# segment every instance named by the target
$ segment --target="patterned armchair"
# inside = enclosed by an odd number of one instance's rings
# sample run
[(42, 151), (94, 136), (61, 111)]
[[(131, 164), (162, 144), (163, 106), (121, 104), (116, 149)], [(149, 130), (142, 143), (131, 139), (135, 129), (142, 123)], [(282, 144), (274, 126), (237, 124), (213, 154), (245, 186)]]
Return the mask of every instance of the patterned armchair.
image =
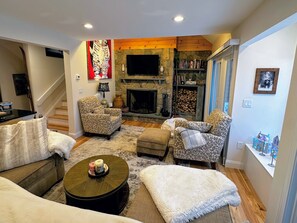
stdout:
[(122, 120), (122, 114), (121, 109), (113, 108), (104, 108), (100, 103), (96, 96), (90, 96), (82, 98), (78, 101), (78, 105), (80, 113), (82, 123), (85, 133), (93, 133), (107, 136), (107, 139), (110, 139), (111, 135), (117, 130), (120, 131)]
[[(199, 161), (210, 162), (213, 168), (215, 168), (216, 164), (220, 157), (221, 152), (223, 148), (229, 129), (232, 120), (230, 116), (221, 111), (216, 108), (209, 116), (204, 123), (200, 121), (200, 124), (210, 124), (211, 128), (208, 132), (201, 132), (201, 134), (205, 140), (207, 144), (191, 149), (185, 149), (184, 145), (183, 140), (180, 133), (175, 129), (174, 136), (174, 142), (173, 155), (177, 164), (179, 160), (188, 160)], [(181, 120), (177, 120), (175, 124), (175, 128), (179, 127), (182, 127), (187, 129), (192, 127), (188, 124), (192, 122)]]

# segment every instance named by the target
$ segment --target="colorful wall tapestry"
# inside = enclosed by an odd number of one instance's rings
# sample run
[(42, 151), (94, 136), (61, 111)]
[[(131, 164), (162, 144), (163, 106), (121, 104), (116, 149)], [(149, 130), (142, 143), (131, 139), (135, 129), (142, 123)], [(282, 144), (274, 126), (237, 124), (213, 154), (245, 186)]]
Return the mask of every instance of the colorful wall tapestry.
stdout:
[(95, 40), (93, 41), (86, 41), (87, 55), (88, 77), (89, 80), (98, 79), (105, 79), (112, 78), (112, 74), (111, 47), (111, 40)]

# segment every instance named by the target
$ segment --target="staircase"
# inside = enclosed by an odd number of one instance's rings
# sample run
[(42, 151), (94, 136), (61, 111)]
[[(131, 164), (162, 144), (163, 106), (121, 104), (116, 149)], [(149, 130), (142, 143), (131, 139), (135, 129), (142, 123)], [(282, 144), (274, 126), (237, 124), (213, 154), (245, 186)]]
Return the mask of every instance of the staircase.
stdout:
[(68, 119), (68, 114), (67, 101), (65, 100), (63, 100), (60, 107), (55, 108), (55, 111), (53, 115), (48, 116), (48, 129), (68, 135), (69, 130)]

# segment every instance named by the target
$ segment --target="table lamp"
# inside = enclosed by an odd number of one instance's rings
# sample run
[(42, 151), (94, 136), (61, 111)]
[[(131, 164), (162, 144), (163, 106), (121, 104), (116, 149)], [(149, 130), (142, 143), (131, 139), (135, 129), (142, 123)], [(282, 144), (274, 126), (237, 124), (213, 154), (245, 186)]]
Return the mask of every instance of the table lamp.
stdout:
[(105, 92), (109, 92), (110, 91), (109, 88), (109, 84), (107, 83), (99, 83), (98, 90), (98, 92), (103, 92), (103, 100), (102, 98), (101, 103), (104, 107), (108, 107), (108, 104), (106, 99), (105, 98)]

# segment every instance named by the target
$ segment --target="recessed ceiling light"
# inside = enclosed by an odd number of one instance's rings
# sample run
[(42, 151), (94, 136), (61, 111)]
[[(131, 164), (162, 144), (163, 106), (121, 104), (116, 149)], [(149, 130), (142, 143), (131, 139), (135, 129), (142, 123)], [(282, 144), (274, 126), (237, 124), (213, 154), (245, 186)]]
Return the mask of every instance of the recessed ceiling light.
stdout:
[(182, 22), (184, 19), (184, 17), (180, 15), (178, 15), (174, 17), (174, 21), (177, 22)]
[(92, 29), (93, 27), (93, 25), (89, 23), (85, 23), (87, 24), (84, 24), (84, 27), (87, 29)]

